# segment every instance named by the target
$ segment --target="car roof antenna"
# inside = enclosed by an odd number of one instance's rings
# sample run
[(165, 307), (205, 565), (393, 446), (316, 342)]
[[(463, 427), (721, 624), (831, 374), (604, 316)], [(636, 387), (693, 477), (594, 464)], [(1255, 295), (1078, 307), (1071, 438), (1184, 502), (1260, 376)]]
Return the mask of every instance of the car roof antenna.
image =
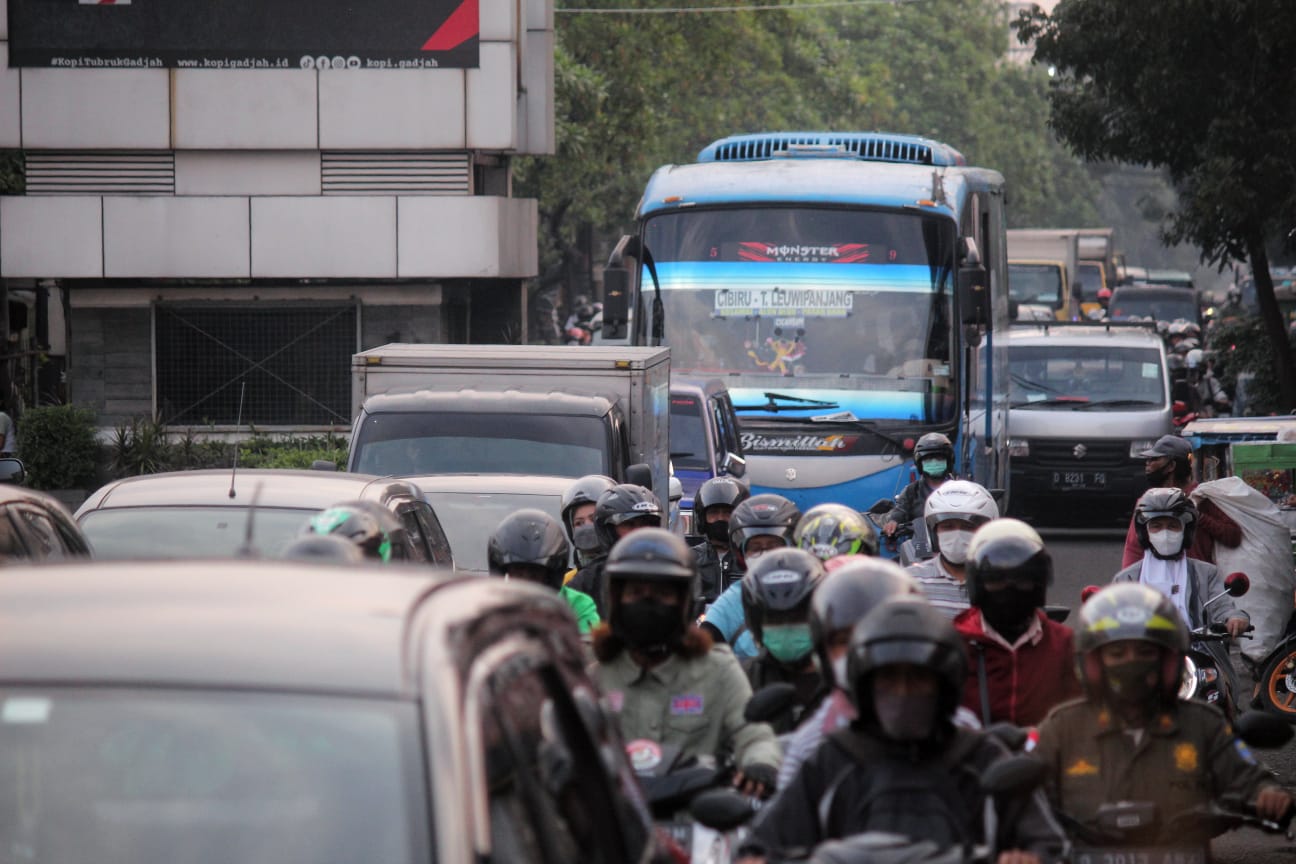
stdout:
[(246, 521), (244, 541), (237, 553), (238, 558), (255, 558), (259, 556), (253, 541), (254, 533), (254, 528), (258, 504), (264, 485), (264, 481), (258, 481), (254, 487), (251, 500), (249, 504)]
[[(239, 450), (239, 441), (235, 436), (233, 454), (233, 464), (231, 478), (231, 483), (228, 495), (229, 499), (234, 499), (236, 496), (235, 482), (237, 473)], [(235, 435), (237, 436), (239, 429), (241, 429), (241, 419), (243, 411), (246, 388), (246, 379), (241, 383), (239, 406), (237, 415)]]

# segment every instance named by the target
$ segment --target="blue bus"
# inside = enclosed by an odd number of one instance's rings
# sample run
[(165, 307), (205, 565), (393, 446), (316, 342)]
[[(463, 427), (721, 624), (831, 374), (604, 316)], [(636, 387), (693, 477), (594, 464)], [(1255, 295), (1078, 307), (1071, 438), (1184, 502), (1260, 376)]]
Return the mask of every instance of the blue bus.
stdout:
[(925, 432), (942, 431), (955, 442), (957, 472), (988, 487), (1007, 489), (1006, 337), (1009, 321), (1002, 175), (968, 165), (958, 150), (915, 136), (873, 133), (796, 132), (732, 136), (707, 145), (694, 164), (663, 166), (652, 175), (638, 207), (635, 234), (621, 238), (605, 272), (604, 342), (671, 346), (673, 372), (723, 380), (732, 394), (753, 491), (784, 494), (803, 509), (828, 500), (863, 509), (897, 493), (914, 478), (912, 443)]

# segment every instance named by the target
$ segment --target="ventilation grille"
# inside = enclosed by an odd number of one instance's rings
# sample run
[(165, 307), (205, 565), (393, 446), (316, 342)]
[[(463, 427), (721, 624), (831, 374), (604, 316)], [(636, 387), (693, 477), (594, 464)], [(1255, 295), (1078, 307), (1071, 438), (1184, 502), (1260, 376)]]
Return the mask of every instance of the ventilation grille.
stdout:
[(856, 158), (862, 160), (948, 166), (965, 164), (965, 158), (954, 149), (940, 143), (912, 136), (875, 133), (773, 133), (730, 137), (713, 143), (699, 153), (698, 162), (753, 161), (781, 158)]
[(120, 153), (33, 151), (26, 154), (26, 191), (28, 195), (92, 194), (97, 195), (140, 194), (175, 195), (175, 155), (169, 151), (124, 152)]
[(322, 190), (325, 195), (419, 194), (427, 195), (470, 195), (472, 190), (469, 156), (465, 153), (390, 153), (330, 151), (322, 153)]

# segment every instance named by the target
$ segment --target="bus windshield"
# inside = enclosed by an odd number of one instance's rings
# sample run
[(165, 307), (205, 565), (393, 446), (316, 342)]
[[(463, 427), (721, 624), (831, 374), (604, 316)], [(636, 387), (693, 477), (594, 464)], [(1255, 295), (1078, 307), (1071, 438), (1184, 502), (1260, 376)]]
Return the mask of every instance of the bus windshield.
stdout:
[(953, 220), (906, 212), (799, 206), (674, 211), (650, 217), (644, 227), (645, 243), (653, 255), (666, 302), (666, 338), (672, 349), (672, 368), (693, 373), (723, 374), (730, 387), (836, 390), (878, 390), (931, 392), (934, 380), (941, 389), (950, 378), (952, 273), (955, 228)]

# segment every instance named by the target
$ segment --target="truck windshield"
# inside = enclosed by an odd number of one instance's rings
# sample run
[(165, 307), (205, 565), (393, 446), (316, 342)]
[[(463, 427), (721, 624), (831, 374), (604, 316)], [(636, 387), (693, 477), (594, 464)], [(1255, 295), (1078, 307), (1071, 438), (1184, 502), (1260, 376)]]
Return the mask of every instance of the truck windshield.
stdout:
[(592, 416), (441, 412), (395, 412), (368, 415), (357, 431), (352, 446), (356, 454), (355, 472), (383, 475), (474, 473), (494, 474), (503, 473), (536, 474), (579, 477), (589, 474), (614, 474), (609, 463), (609, 431), (603, 418)]
[(1008, 268), (1009, 278), (1009, 297), (1021, 303), (1046, 305), (1056, 309), (1061, 307), (1061, 270), (1057, 265), (1016, 263), (1010, 263)]
[(430, 808), (420, 767), (418, 715), (414, 704), (302, 695), (63, 689), (25, 687), (0, 691), (0, 833), (8, 860), (70, 864), (133, 864), (144, 861), (180, 860), (192, 864), (238, 861), (283, 864), (350, 864), (357, 861), (410, 862), (430, 860), (425, 825)]
[(1012, 345), (1009, 349), (1011, 407), (1018, 409), (1091, 408), (1095, 410), (1129, 411), (1161, 408), (1166, 404), (1164, 372), (1160, 352), (1154, 348), (1067, 345), (1060, 343), (1044, 346)]
[(653, 254), (663, 292), (668, 292), (666, 338), (672, 349), (673, 370), (723, 374), (730, 387), (856, 390), (931, 390), (932, 378), (949, 377), (951, 330), (950, 300), (954, 237), (954, 221), (906, 212), (801, 206), (675, 211), (648, 218), (644, 230), (645, 242)]

